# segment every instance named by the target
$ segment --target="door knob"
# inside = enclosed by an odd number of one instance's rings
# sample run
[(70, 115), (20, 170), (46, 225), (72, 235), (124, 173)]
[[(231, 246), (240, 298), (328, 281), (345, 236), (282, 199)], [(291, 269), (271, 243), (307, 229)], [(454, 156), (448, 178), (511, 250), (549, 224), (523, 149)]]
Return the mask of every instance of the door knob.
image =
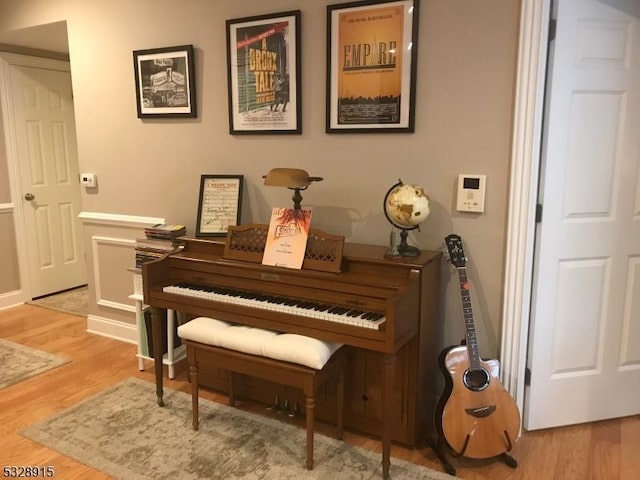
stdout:
[(31, 201), (35, 199), (35, 196), (31, 193), (27, 193), (24, 195), (24, 199), (28, 201)]

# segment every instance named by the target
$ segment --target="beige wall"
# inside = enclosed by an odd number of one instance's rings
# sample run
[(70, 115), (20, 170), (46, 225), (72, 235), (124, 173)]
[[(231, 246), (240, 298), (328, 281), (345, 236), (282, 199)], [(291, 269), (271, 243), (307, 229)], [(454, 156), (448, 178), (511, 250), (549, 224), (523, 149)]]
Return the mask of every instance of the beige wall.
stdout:
[[(325, 134), (325, 14), (328, 1), (278, 0), (269, 1), (189, 0), (183, 2), (112, 0), (0, 0), (0, 32), (67, 20), (76, 114), (80, 171), (97, 173), (99, 186), (96, 192), (83, 192), (83, 211), (161, 217), (172, 223), (184, 223), (193, 234), (200, 174), (245, 174), (243, 222), (267, 222), (271, 207), (289, 204), (290, 192), (263, 186), (261, 176), (273, 167), (299, 167), (326, 179), (308, 188), (303, 203), (314, 208), (313, 226), (346, 236), (349, 241), (386, 244), (390, 228), (380, 208), (385, 191), (398, 180), (424, 185), (432, 198), (432, 213), (420, 230), (411, 233), (410, 242), (424, 249), (440, 249), (444, 235), (455, 232), (463, 236), (474, 288), (472, 295), (482, 351), (494, 357), (498, 349), (503, 272), (505, 226), (519, 3), (512, 0), (421, 0), (416, 98), (416, 129), (414, 134), (351, 134), (331, 135)], [(289, 10), (302, 10), (302, 85), (303, 135), (232, 136), (228, 134), (226, 68), (225, 19)], [(140, 121), (136, 116), (132, 50), (193, 43), (196, 53), (198, 119)], [(455, 186), (458, 173), (487, 174), (486, 212), (482, 215), (455, 212)], [(444, 344), (459, 341), (464, 332), (458, 289), (450, 269), (444, 268), (443, 289), (446, 323)]]
[(9, 212), (4, 213), (0, 207), (0, 244), (2, 247), (2, 251), (0, 251), (0, 263), (1, 267), (0, 280), (0, 294), (17, 290), (20, 288), (20, 280), (15, 241), (15, 233), (13, 217)]
[(6, 151), (3, 127), (3, 122), (0, 122), (0, 204), (7, 204), (11, 203), (11, 195), (9, 177), (8, 164), (6, 160), (5, 161)]
[(13, 209), (8, 173), (8, 163), (4, 161), (5, 155), (5, 146), (2, 122), (0, 122), (0, 296), (4, 293), (14, 291), (20, 289), (20, 280), (15, 235)]

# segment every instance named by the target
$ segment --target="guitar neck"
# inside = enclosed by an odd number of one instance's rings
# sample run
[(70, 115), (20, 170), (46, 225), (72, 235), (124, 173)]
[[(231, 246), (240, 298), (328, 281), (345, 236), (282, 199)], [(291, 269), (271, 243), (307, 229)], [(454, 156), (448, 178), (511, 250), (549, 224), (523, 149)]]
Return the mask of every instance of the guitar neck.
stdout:
[(472, 368), (479, 368), (481, 364), (478, 348), (477, 338), (470, 296), (470, 286), (468, 280), (466, 267), (457, 267), (459, 280), (460, 289), (463, 307), (463, 314), (465, 322), (466, 340), (470, 366)]

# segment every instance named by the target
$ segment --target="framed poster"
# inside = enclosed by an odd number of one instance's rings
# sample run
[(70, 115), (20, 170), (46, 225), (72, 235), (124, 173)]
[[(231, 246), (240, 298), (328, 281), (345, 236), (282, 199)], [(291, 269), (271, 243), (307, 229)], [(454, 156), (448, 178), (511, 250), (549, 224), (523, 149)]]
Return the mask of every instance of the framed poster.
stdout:
[(327, 22), (326, 133), (414, 132), (414, 118), (419, 0), (367, 0), (327, 6)]
[(243, 185), (243, 175), (201, 175), (200, 189), (196, 227), (196, 237), (208, 237), (225, 236), (229, 226), (238, 226), (240, 221)]
[(229, 128), (230, 134), (301, 134), (301, 121), (300, 10), (273, 14), (226, 20), (227, 46), (227, 65)]
[(133, 57), (136, 89), (137, 111), (139, 118), (197, 117), (196, 105), (193, 48), (192, 44), (180, 46), (133, 51)]

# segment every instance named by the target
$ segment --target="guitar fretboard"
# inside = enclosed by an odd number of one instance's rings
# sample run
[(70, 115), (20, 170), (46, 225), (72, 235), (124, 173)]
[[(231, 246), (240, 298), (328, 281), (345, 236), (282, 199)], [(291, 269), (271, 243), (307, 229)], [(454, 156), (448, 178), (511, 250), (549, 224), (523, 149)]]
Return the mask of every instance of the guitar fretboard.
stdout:
[(459, 279), (460, 289), (463, 307), (463, 314), (465, 322), (466, 337), (467, 347), (470, 365), (472, 369), (480, 367), (480, 359), (477, 340), (470, 295), (470, 287), (467, 276), (466, 267), (457, 267)]

